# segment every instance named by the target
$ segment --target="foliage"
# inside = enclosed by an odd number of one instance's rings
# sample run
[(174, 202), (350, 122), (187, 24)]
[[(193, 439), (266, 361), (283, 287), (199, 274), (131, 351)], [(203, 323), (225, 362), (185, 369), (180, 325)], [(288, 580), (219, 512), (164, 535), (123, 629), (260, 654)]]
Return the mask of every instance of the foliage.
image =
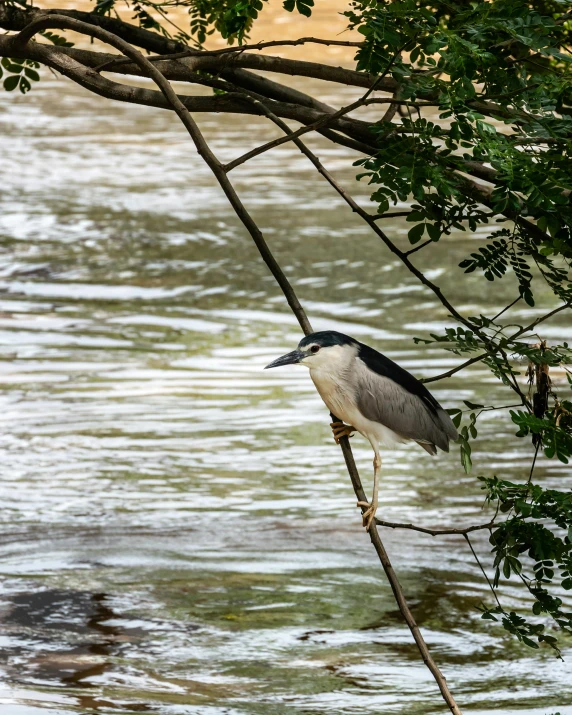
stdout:
[[(533, 597), (532, 612), (534, 616), (548, 615), (560, 630), (572, 635), (572, 612), (563, 610), (563, 600), (549, 592), (548, 587), (558, 584), (565, 591), (572, 590), (572, 490), (564, 491), (546, 489), (530, 481), (517, 484), (496, 477), (488, 478), (480, 477), (489, 501), (495, 501), (499, 506), (501, 512), (509, 514), (507, 519), (491, 532), (490, 541), (494, 558), (493, 566), (495, 571), (492, 587), (497, 588), (502, 575), (508, 580), (513, 575), (520, 579)], [(515, 635), (528, 646), (537, 648), (539, 643), (546, 643), (559, 654), (557, 637), (546, 633), (544, 623), (531, 624), (522, 616), (518, 616), (513, 612), (507, 613), (499, 603), (493, 608), (482, 607), (482, 617), (494, 620), (500, 614), (504, 628)]]
[[(128, 7), (133, 13), (132, 18), (143, 28), (156, 31), (181, 42), (194, 41), (198, 46), (202, 46), (208, 36), (216, 32), (231, 44), (236, 40), (240, 45), (246, 39), (254, 21), (263, 7), (263, 0), (137, 0), (133, 2), (126, 0), (95, 0), (94, 13), (105, 15), (111, 15)], [(188, 8), (189, 22), (188, 28), (180, 27), (169, 18), (169, 8)], [(296, 5), (304, 8), (313, 5), (313, 0), (296, 0)], [(302, 13), (309, 15), (310, 11)]]
[[(390, 71), (399, 85), (399, 98), (409, 101), (400, 127), (382, 120), (377, 125), (378, 150), (371, 156), (355, 163), (366, 170), (362, 175), (377, 187), (371, 196), (383, 214), (391, 203), (404, 202), (412, 195), (416, 202), (410, 220), (417, 223), (408, 233), (412, 245), (426, 233), (433, 242), (450, 233), (452, 228), (475, 231), (479, 226), (488, 224), (490, 216), (479, 208), (478, 203), (488, 205), (493, 213), (517, 219), (511, 226), (491, 232), (485, 244), (460, 264), (468, 273), (480, 269), (488, 280), (498, 280), (510, 271), (517, 279), (519, 293), (530, 306), (534, 304), (533, 282), (543, 278), (560, 299), (570, 300), (572, 292), (567, 272), (572, 258), (572, 208), (568, 197), (572, 186), (571, 162), (572, 110), (568, 110), (572, 85), (572, 58), (568, 50), (569, 30), (557, 19), (572, 6), (568, 1), (554, 4), (555, 14), (543, 14), (537, 3), (524, 4), (518, 0), (508, 0), (485, 3), (420, 3), (407, 0), (381, 3), (357, 0), (346, 14), (351, 26), (364, 35), (365, 41), (356, 56), (358, 69), (378, 73), (399, 54)], [(469, 162), (480, 164), (495, 188), (477, 203), (461, 173)], [(425, 100), (437, 105), (440, 119), (438, 124), (421, 117), (419, 110)]]
[(31, 83), (40, 79), (38, 72), (39, 64), (33, 61), (7, 58), (3, 58), (0, 62), (0, 80), (4, 76), (3, 86), (6, 91), (12, 91), (18, 88), (25, 95), (31, 88)]

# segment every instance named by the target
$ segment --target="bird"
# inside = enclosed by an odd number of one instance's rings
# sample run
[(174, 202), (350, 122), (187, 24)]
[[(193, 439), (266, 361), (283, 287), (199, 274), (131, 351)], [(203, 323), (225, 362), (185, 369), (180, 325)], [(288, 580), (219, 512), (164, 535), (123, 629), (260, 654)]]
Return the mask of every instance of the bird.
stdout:
[(308, 367), (312, 381), (330, 413), (338, 419), (330, 424), (337, 444), (343, 436), (351, 437), (356, 431), (369, 441), (374, 453), (373, 495), (370, 502), (360, 501), (356, 505), (363, 508), (363, 525), (369, 531), (377, 512), (382, 445), (390, 449), (411, 441), (415, 442), (434, 457), (438, 448), (448, 453), (450, 441), (458, 440), (458, 433), (449, 415), (424, 385), (409, 372), (375, 349), (349, 336), (333, 330), (310, 333), (300, 341), (296, 349), (274, 360), (265, 369), (294, 364)]

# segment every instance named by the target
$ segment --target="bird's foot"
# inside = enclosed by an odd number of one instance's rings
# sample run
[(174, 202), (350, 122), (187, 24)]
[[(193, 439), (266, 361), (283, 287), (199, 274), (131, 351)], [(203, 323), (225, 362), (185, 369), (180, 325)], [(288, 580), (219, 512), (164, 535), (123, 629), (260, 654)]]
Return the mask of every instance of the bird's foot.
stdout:
[(354, 426), (344, 424), (344, 423), (339, 421), (330, 423), (334, 437), (335, 442), (339, 444), (341, 438), (347, 436), (349, 439), (356, 430)]
[(364, 501), (360, 501), (356, 503), (358, 507), (367, 507), (366, 511), (362, 515), (363, 525), (366, 529), (368, 532), (375, 518), (378, 505), (378, 501), (372, 501), (371, 503)]

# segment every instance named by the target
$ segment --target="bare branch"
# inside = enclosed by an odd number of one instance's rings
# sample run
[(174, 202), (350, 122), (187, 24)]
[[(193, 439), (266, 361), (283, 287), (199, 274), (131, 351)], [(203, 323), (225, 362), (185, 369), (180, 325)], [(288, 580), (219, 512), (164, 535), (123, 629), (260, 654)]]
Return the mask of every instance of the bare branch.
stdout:
[(329, 46), (360, 47), (363, 45), (363, 41), (350, 41), (323, 39), (312, 37), (304, 37), (296, 40), (279, 40), (262, 42), (254, 44), (232, 47), (228, 47), (216, 50), (206, 51), (210, 54), (215, 55), (220, 55), (235, 52), (241, 52), (249, 50), (261, 50), (269, 47), (290, 46), (297, 46), (307, 44), (317, 44)]
[[(317, 44), (331, 46), (360, 47), (363, 42), (329, 40), (310, 37), (293, 40), (279, 40), (263, 42), (247, 45), (232, 46), (214, 50), (200, 50), (191, 48), (168, 55), (162, 54), (146, 58), (151, 62), (163, 59), (180, 59), (193, 56), (217, 56), (226, 55), (232, 53), (242, 53), (248, 51), (259, 51), (263, 49), (271, 47), (290, 46), (297, 46), (307, 44)], [(116, 66), (130, 61), (124, 58), (118, 58), (114, 61)]]
[[(33, 42), (23, 47), (16, 45), (12, 36), (0, 36), (0, 56), (9, 56), (38, 61), (58, 71), (91, 91), (114, 100), (167, 109), (173, 109), (161, 93), (154, 90), (124, 85), (107, 79), (74, 57), (87, 58), (94, 67), (101, 63), (101, 58), (114, 57), (100, 53), (90, 53), (72, 48), (64, 48)], [(262, 111), (247, 103), (237, 95), (201, 96), (180, 95), (180, 100), (191, 112), (219, 112), (263, 115)], [(362, 140), (372, 140), (368, 122), (347, 118), (341, 118), (331, 123), (333, 129), (350, 135), (354, 142), (351, 147), (361, 151), (366, 150)], [(323, 112), (317, 111), (307, 106), (302, 106), (291, 103), (268, 100), (277, 115), (303, 123), (309, 124), (324, 116)], [(187, 68), (183, 68), (184, 72), (179, 69), (178, 74), (174, 69), (169, 75), (169, 79), (184, 79), (212, 85), (217, 81), (193, 73)], [(142, 76), (149, 76), (147, 70), (140, 67), (138, 74)], [(161, 72), (161, 63), (155, 63), (156, 68)], [(333, 141), (338, 136), (331, 133), (330, 137)], [(347, 143), (340, 139), (338, 143)], [(368, 145), (367, 151), (373, 151)], [(354, 143), (362, 141), (361, 145)]]
[(473, 364), (482, 360), (487, 357), (490, 353), (484, 353), (482, 354), (471, 358), (454, 368), (448, 371), (433, 377), (425, 378), (419, 380), (423, 383), (428, 383), (438, 381), (447, 378), (451, 377), (458, 372)]
[[(224, 168), (229, 172), (238, 166), (255, 157), (267, 151), (280, 145), (293, 140), (309, 132), (317, 130), (336, 120), (365, 105), (386, 103), (399, 104), (404, 103), (399, 100), (387, 99), (368, 99), (368, 95), (373, 90), (375, 85), (373, 85), (363, 97), (331, 114), (323, 117), (316, 121), (284, 136), (268, 142), (248, 152), (228, 163)], [(389, 70), (390, 64), (378, 80), (382, 81), (385, 75)], [(375, 151), (375, 147), (371, 147), (370, 151)]]
[(510, 341), (514, 340), (524, 334), (533, 330), (536, 326), (557, 314), (562, 311), (572, 307), (572, 301), (563, 304), (546, 314), (538, 318), (529, 325), (525, 327), (520, 329), (509, 338)]
[(387, 212), (383, 214), (377, 214), (372, 216), (372, 219), (377, 221), (378, 220), (388, 218), (403, 217), (407, 216), (412, 212), (409, 210), (405, 211)]
[(473, 547), (469, 537), (465, 532), (464, 537), (471, 551), (474, 558), (487, 582), (492, 593), (496, 601), (499, 608), (503, 610), (499, 600), (496, 592), (477, 555)]
[(461, 528), (455, 528), (433, 529), (419, 526), (408, 523), (398, 523), (381, 520), (376, 518), (376, 522), (378, 525), (394, 529), (406, 529), (428, 534), (433, 536), (448, 535), (466, 535), (466, 534), (474, 531), (493, 528), (495, 524), (494, 519), (488, 523)]
[(522, 296), (519, 295), (519, 296), (506, 306), (494, 316), (491, 320), (494, 322), (499, 318), (506, 312), (522, 299)]
[(431, 243), (433, 243), (433, 239), (427, 239), (427, 240), (421, 243), (405, 252), (405, 256), (409, 256), (418, 251), (421, 250)]

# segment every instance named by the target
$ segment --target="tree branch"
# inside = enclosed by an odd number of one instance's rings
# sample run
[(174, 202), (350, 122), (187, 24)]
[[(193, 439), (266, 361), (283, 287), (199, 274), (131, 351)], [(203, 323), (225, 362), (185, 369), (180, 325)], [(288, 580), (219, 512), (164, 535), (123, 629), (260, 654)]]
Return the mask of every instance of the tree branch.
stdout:
[[(204, 71), (210, 72), (274, 101), (272, 109), (277, 116), (297, 121), (305, 126), (298, 130), (298, 136), (315, 129), (331, 140), (365, 154), (376, 153), (372, 131), (373, 123), (345, 116), (364, 104), (410, 104), (417, 107), (432, 106), (434, 102), (407, 102), (393, 98), (375, 98), (359, 101), (337, 111), (328, 105), (292, 88), (256, 75), (243, 69), (229, 68), (226, 55), (214, 56), (196, 54), (186, 57), (191, 50), (187, 49), (171, 56), (180, 58), (167, 60), (159, 56), (152, 58), (167, 79), (223, 88), (216, 78), (205, 76)], [(25, 52), (13, 50), (12, 56), (39, 61), (66, 74), (62, 54), (74, 59), (85, 67), (117, 73), (148, 77), (148, 72), (129, 60), (112, 54), (35, 43), (27, 46)], [(461, 173), (458, 187), (464, 194), (489, 206), (491, 190), (470, 180), (466, 174), (495, 183), (498, 173), (480, 162), (463, 160), (455, 156), (452, 161), (457, 171)], [(132, 87), (127, 91), (116, 83), (104, 86), (101, 81), (99, 94), (121, 101), (127, 101), (165, 108), (170, 108), (159, 93)], [(220, 97), (183, 97), (182, 101), (190, 110), (203, 112), (256, 113), (240, 102), (233, 103)], [(289, 67), (287, 73), (296, 74), (308, 75), (310, 64), (316, 71), (312, 76), (333, 79), (325, 76), (331, 70), (345, 73), (353, 71), (310, 63)], [(257, 148), (228, 165), (230, 169), (255, 156), (292, 139), (293, 133), (290, 138), (282, 137)], [(546, 240), (547, 236), (534, 223), (508, 211), (506, 216), (517, 222), (538, 240)], [(364, 81), (364, 73), (352, 73), (360, 76), (359, 82), (346, 77), (350, 83), (377, 89), (382, 88), (387, 77), (374, 79), (371, 75)], [(283, 62), (283, 58), (272, 58), (258, 55), (258, 60)], [(338, 134), (323, 130), (327, 126), (337, 130)], [(50, 13), (35, 13), (39, 17), (47, 17)], [(340, 131), (353, 141), (348, 141), (340, 136)], [(90, 88), (95, 92), (93, 76)], [(247, 52), (236, 57), (247, 57)], [(221, 64), (212, 65), (213, 59)]]
[(529, 325), (525, 327), (520, 329), (509, 338), (510, 341), (514, 340), (527, 332), (531, 332), (536, 326), (555, 315), (564, 310), (572, 307), (572, 302), (568, 302), (559, 306), (545, 315), (541, 316), (535, 320)]
[[(21, 30), (33, 20), (52, 15), (74, 18), (89, 24), (105, 29), (132, 44), (159, 55), (175, 55), (179, 56), (183, 53), (195, 53), (188, 57), (192, 68), (216, 72), (228, 69), (242, 68), (263, 70), (291, 75), (305, 76), (355, 86), (369, 88), (376, 80), (376, 75), (316, 63), (238, 51), (227, 52), (193, 50), (183, 43), (175, 41), (115, 18), (80, 11), (63, 9), (43, 10), (31, 8), (24, 10), (0, 4), (0, 27), (14, 31)], [(376, 88), (393, 92), (397, 85), (393, 78), (385, 78), (384, 82)], [(243, 48), (229, 48), (234, 51)]]
[(475, 525), (462, 528), (454, 528), (434, 529), (422, 527), (408, 523), (398, 523), (381, 520), (376, 518), (375, 520), (378, 525), (394, 529), (406, 529), (428, 534), (433, 536), (448, 535), (465, 535), (468, 533), (479, 530), (490, 529), (495, 525), (494, 519), (485, 524)]
[(473, 357), (469, 359), (463, 363), (452, 369), (439, 375), (427, 378), (424, 378), (420, 380), (423, 383), (428, 383), (438, 381), (452, 376), (458, 372), (473, 364), (482, 360), (489, 355), (489, 353), (485, 353), (478, 356)]
[[(96, 71), (74, 58), (88, 59), (91, 66), (96, 67), (101, 63), (101, 58), (114, 57), (103, 53), (90, 53), (72, 48), (64, 48), (33, 42), (23, 47), (14, 43), (15, 36), (0, 36), (0, 56), (14, 57), (34, 60), (51, 67), (87, 89), (100, 95), (114, 100), (145, 105), (165, 109), (173, 109), (161, 93), (154, 90), (120, 84), (103, 77)], [(239, 95), (199, 96), (182, 95), (179, 100), (192, 112), (219, 112), (263, 115), (263, 112), (238, 99)], [(324, 113), (305, 106), (268, 100), (277, 115), (305, 124), (309, 124), (324, 117)], [(331, 127), (340, 132), (347, 133), (352, 140), (362, 141), (361, 150), (367, 149), (362, 143), (372, 139), (368, 122), (347, 118), (341, 118), (331, 122)], [(187, 68), (176, 70), (173, 67), (168, 79), (184, 79), (210, 85), (215, 84), (216, 80), (193, 73)], [(147, 70), (140, 67), (137, 75), (149, 77)], [(146, 68), (155, 66), (161, 73), (161, 63), (149, 64)], [(340, 144), (346, 144), (344, 140), (335, 135), (329, 135), (331, 139), (338, 138)], [(358, 148), (355, 142), (350, 148)], [(368, 145), (367, 151), (374, 150)]]
[[(17, 37), (0, 37), (0, 54), (11, 56), (21, 53), (55, 68), (81, 85), (103, 96), (130, 102), (138, 102), (168, 108), (174, 108), (162, 93), (145, 89), (120, 85), (101, 77), (98, 73), (79, 64), (66, 53), (62, 53), (56, 48), (34, 42), (27, 44)], [(441, 302), (455, 318), (479, 335), (486, 343), (489, 339), (459, 313), (445, 297), (439, 288), (411, 263), (406, 253), (400, 250), (375, 223), (375, 219), (357, 204), (353, 199), (333, 178), (310, 151), (308, 157), (321, 173), (355, 212), (363, 218), (386, 245), (426, 287), (433, 291)], [(233, 97), (177, 97), (177, 101), (187, 109), (196, 109), (210, 111), (223, 108), (233, 111), (246, 111), (242, 102), (242, 110), (237, 107)], [(317, 113), (308, 108), (282, 103), (271, 102), (273, 106), (287, 116), (294, 114), (296, 119), (300, 120), (300, 113), (305, 113), (310, 123)], [(134, 62), (153, 79), (156, 74), (163, 77), (156, 63), (152, 63), (144, 58), (146, 63)], [(52, 27), (50, 21), (53, 15), (42, 15), (32, 25), (42, 27)], [(527, 402), (515, 380), (511, 378), (510, 384), (526, 406)], [(347, 119), (335, 119), (336, 126), (341, 125), (341, 130), (347, 129)], [(106, 32), (92, 25), (86, 25), (92, 35), (97, 36), (97, 31)], [(352, 129), (355, 130), (356, 124), (363, 124), (368, 131), (368, 124), (352, 120)], [(508, 362), (506, 354), (501, 350), (504, 360)], [(25, 45), (26, 53), (21, 49)], [(70, 23), (75, 21), (68, 17)]]
[(0, 26), (11, 31), (19, 31), (38, 18), (51, 15), (63, 16), (79, 20), (106, 30), (133, 45), (154, 53), (165, 54), (179, 52), (187, 48), (185, 44), (167, 38), (157, 33), (139, 27), (114, 17), (75, 10), (70, 10), (65, 8), (51, 9), (28, 8), (24, 9), (6, 5), (2, 3), (0, 7)]
[[(507, 384), (519, 397), (523, 405), (530, 410), (530, 404), (522, 392), (510, 369), (510, 365), (507, 354), (500, 346), (496, 346), (485, 333), (458, 312), (442, 292), (440, 288), (424, 275), (425, 274), (412, 264), (406, 252), (401, 251), (376, 224), (376, 219), (361, 207), (346, 190), (342, 188), (329, 172), (325, 168), (314, 153), (303, 144), (300, 139), (296, 138), (294, 143), (316, 168), (319, 172), (355, 212), (363, 218), (389, 249), (393, 253), (399, 257), (401, 261), (420, 282), (431, 290), (453, 317), (467, 327), (482, 339), (485, 344), (490, 346), (491, 352), (500, 353), (507, 367), (508, 373)], [(290, 133), (288, 127), (277, 117), (266, 110), (268, 116), (284, 131)], [(254, 101), (251, 97), (250, 101)]]

